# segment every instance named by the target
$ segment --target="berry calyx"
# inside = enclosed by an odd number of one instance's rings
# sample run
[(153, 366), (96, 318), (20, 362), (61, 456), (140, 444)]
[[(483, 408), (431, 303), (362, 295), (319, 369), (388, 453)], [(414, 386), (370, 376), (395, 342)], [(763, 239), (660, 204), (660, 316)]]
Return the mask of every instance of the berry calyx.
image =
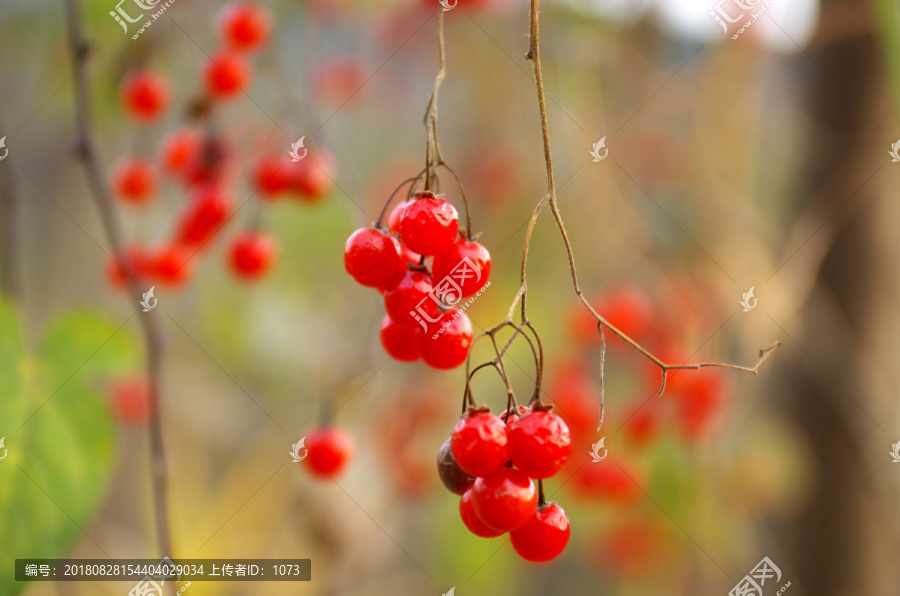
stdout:
[(236, 50), (254, 50), (260, 48), (268, 42), (272, 29), (272, 16), (267, 8), (246, 2), (232, 2), (224, 7), (218, 16), (217, 22), (220, 38), (227, 44)]
[(469, 241), (464, 238), (459, 238), (440, 253), (435, 256), (432, 268), (434, 279), (439, 282), (444, 279), (449, 277), (454, 280), (461, 289), (461, 298), (471, 297), (484, 287), (488, 280), (491, 270), (491, 258), (487, 249), (477, 242)]
[(171, 90), (168, 80), (156, 72), (147, 70), (131, 72), (123, 82), (121, 89), (121, 99), (124, 109), (129, 116), (141, 123), (149, 123), (159, 118), (169, 105), (171, 94)]
[(460, 468), (453, 455), (450, 438), (440, 448), (437, 460), (439, 476), (445, 487), (453, 493), (461, 496), (465, 494), (476, 480), (466, 473)]
[(421, 333), (420, 329), (399, 325), (389, 316), (385, 316), (382, 322), (380, 333), (381, 342), (386, 352), (394, 359), (403, 362), (414, 362), (420, 359), (421, 355), (418, 345), (419, 337)]
[(440, 370), (446, 370), (455, 368), (465, 362), (473, 336), (471, 321), (465, 313), (454, 309), (442, 313), (440, 318), (436, 323), (429, 325), (428, 331), (420, 336), (419, 345), (422, 357), (426, 364)]
[(458, 214), (454, 206), (442, 198), (436, 196), (430, 192), (418, 192), (415, 199), (404, 208), (400, 217), (399, 231), (404, 244), (417, 253), (427, 255), (437, 255), (452, 244), (458, 235)]
[(511, 533), (510, 538), (513, 547), (520, 556), (531, 562), (544, 562), (552, 560), (561, 554), (566, 547), (570, 537), (571, 531), (569, 521), (563, 509), (556, 503), (551, 502), (538, 507), (537, 511), (528, 519), (523, 526)]
[(450, 442), (453, 456), (461, 469), (470, 476), (477, 477), (490, 476), (499, 472), (510, 459), (506, 424), (498, 417), (485, 410), (474, 410), (458, 422), (452, 433)]
[(538, 497), (534, 483), (526, 474), (519, 470), (504, 467), (498, 473), (485, 478), (477, 477), (472, 489), (472, 501), (479, 518), (489, 527), (497, 531), (507, 532), (518, 529), (534, 514)]
[(496, 537), (504, 534), (504, 531), (495, 530), (484, 523), (477, 514), (472, 501), (472, 497), (473, 489), (470, 488), (464, 492), (461, 498), (459, 507), (460, 515), (465, 526), (475, 535), (480, 537), (489, 538)]
[(407, 271), (406, 261), (402, 256), (399, 242), (391, 236), (375, 228), (363, 228), (354, 232), (348, 239), (345, 246), (344, 261), (347, 272), (361, 285), (385, 290)]
[(538, 479), (548, 478), (554, 475), (563, 467), (570, 454), (571, 440), (568, 427), (561, 417), (549, 411), (541, 409), (533, 409), (533, 411), (511, 423), (509, 427), (509, 441), (510, 453), (513, 464), (531, 478)]
[(397, 324), (410, 327), (423, 328), (419, 322), (424, 316), (417, 310), (421, 308), (425, 313), (426, 320), (435, 320), (440, 314), (438, 301), (430, 297), (433, 289), (431, 276), (424, 272), (409, 270), (384, 294), (385, 309), (387, 313)]
[(116, 196), (124, 202), (132, 204), (141, 204), (147, 202), (155, 193), (157, 189), (157, 178), (152, 164), (146, 159), (139, 157), (123, 157), (115, 166), (111, 175), (112, 181), (111, 185)]
[(352, 455), (354, 447), (352, 437), (343, 430), (327, 427), (306, 435), (305, 446), (308, 450), (307, 457), (303, 460), (311, 473), (315, 476), (322, 478), (332, 477), (341, 473)]
[(204, 67), (204, 79), (207, 93), (212, 97), (218, 99), (226, 99), (234, 97), (247, 87), (250, 81), (252, 71), (250, 65), (241, 54), (231, 51), (220, 51), (209, 58)]
[(234, 239), (229, 252), (229, 263), (232, 271), (238, 278), (248, 281), (258, 279), (269, 271), (277, 258), (278, 248), (275, 242), (271, 237), (259, 233), (247, 232)]

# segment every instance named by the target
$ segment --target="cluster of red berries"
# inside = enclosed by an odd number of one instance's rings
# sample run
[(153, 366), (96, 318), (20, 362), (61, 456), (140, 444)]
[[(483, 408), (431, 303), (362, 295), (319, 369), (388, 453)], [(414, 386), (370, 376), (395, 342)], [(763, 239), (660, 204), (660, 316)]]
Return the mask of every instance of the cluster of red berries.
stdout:
[[(126, 155), (112, 168), (110, 184), (114, 196), (123, 203), (136, 207), (150, 204), (162, 186), (161, 174), (180, 185), (188, 195), (186, 203), (178, 215), (169, 238), (153, 248), (132, 244), (109, 262), (108, 276), (115, 287), (125, 287), (127, 279), (146, 280), (170, 288), (181, 286), (192, 275), (192, 259), (219, 231), (234, 214), (234, 198), (229, 190), (236, 151), (221, 135), (213, 131), (211, 126), (185, 126), (174, 129), (161, 140), (156, 160), (140, 155)], [(212, 110), (221, 102), (238, 96), (250, 83), (252, 72), (250, 55), (267, 45), (272, 33), (272, 16), (266, 7), (236, 0), (226, 5), (218, 15), (217, 26), (222, 46), (202, 66), (202, 95), (191, 103), (192, 116), (210, 123)], [(312, 201), (327, 195), (331, 189), (331, 174), (335, 169), (332, 158), (321, 150), (300, 163), (261, 157), (249, 178), (262, 200), (271, 200), (293, 190), (302, 199)], [(142, 69), (130, 73), (122, 83), (121, 98), (124, 112), (139, 125), (158, 123), (170, 106), (173, 90), (167, 78), (154, 70)], [(279, 249), (273, 237), (250, 228), (236, 235), (228, 247), (226, 263), (233, 276), (246, 281), (257, 280), (269, 272), (277, 260)]]
[(551, 412), (552, 408), (538, 403), (529, 410), (523, 407), (505, 412), (501, 417), (492, 415), (488, 408), (472, 409), (460, 421), (438, 455), (439, 474), (445, 486), (452, 492), (461, 496), (460, 514), (464, 524), (477, 537), (495, 537), (509, 532), (512, 545), (518, 554), (528, 561), (537, 562), (549, 561), (562, 553), (568, 543), (571, 531), (568, 519), (563, 509), (555, 502), (546, 503), (536, 489), (533, 479), (543, 480), (557, 474), (569, 458), (571, 445), (569, 430), (563, 419)]
[(353, 454), (354, 448), (354, 443), (351, 436), (343, 430), (329, 426), (320, 429), (306, 435), (304, 442), (307, 452), (302, 462), (313, 476), (322, 479), (332, 478), (340, 474), (345, 468)]
[(344, 260), (346, 271), (361, 285), (374, 288), (384, 295), (385, 312), (380, 334), (383, 347), (390, 356), (399, 361), (412, 362), (420, 359), (436, 369), (453, 369), (465, 361), (473, 335), (471, 322), (463, 310), (450, 306), (477, 294), (487, 284), (491, 267), (491, 256), (482, 245), (468, 237), (466, 231), (460, 227), (457, 211), (446, 199), (423, 190), (395, 208), (390, 217), (387, 230), (376, 227), (359, 229), (350, 236), (345, 245)]

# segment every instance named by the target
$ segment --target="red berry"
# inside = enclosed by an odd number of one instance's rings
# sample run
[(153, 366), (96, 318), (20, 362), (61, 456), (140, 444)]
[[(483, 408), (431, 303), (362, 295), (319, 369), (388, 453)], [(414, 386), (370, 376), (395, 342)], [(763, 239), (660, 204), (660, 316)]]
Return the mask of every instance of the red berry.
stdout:
[(139, 425), (147, 422), (151, 413), (150, 401), (147, 380), (141, 376), (115, 380), (110, 387), (111, 402), (114, 413), (117, 419), (125, 425)]
[(268, 42), (272, 28), (272, 16), (267, 8), (246, 2), (232, 2), (224, 7), (219, 14), (217, 23), (220, 36), (225, 43), (238, 50), (251, 50), (259, 48)]
[(170, 101), (171, 92), (169, 82), (157, 72), (145, 70), (130, 73), (123, 82), (121, 92), (121, 97), (125, 111), (136, 120), (147, 123), (157, 119), (167, 108)]
[(213, 186), (208, 185), (199, 187), (191, 196), (186, 211), (181, 214), (179, 222), (177, 237), (179, 242), (188, 246), (197, 247), (201, 246), (213, 237), (227, 220), (231, 211), (230, 201), (220, 188)]
[(247, 87), (250, 81), (252, 70), (250, 65), (242, 55), (232, 51), (221, 51), (210, 57), (204, 67), (204, 76), (207, 93), (214, 98), (225, 99), (234, 97)]
[(474, 411), (458, 422), (451, 436), (451, 449), (456, 462), (463, 471), (472, 477), (490, 476), (500, 471), (510, 459), (507, 431), (507, 427), (501, 419), (487, 411)]
[(151, 254), (149, 266), (151, 275), (159, 284), (175, 288), (181, 285), (189, 278), (192, 271), (191, 259), (194, 255), (194, 251), (178, 244), (168, 244), (159, 247)]
[(382, 344), (386, 352), (393, 358), (402, 362), (415, 362), (421, 358), (418, 342), (421, 333), (420, 329), (402, 326), (398, 324), (389, 316), (385, 316), (382, 323), (380, 334)]
[[(418, 271), (409, 270), (392, 286), (385, 292), (384, 299), (386, 312), (397, 324), (422, 329), (422, 325), (418, 321), (427, 316), (426, 321), (436, 319), (440, 314), (438, 302), (430, 295), (433, 289), (431, 275)], [(421, 308), (425, 315), (417, 311)]]
[(262, 156), (256, 163), (253, 174), (253, 183), (259, 196), (264, 199), (269, 200), (277, 198), (288, 189), (288, 163), (286, 159), (269, 156)]
[(467, 492), (474, 482), (475, 479), (467, 474), (460, 468), (453, 455), (451, 445), (451, 439), (448, 439), (440, 448), (438, 456), (438, 466), (439, 476), (445, 487), (453, 493), (461, 496)]
[(575, 475), (569, 484), (576, 495), (585, 498), (596, 498), (607, 499), (622, 504), (631, 504), (637, 501), (641, 495), (641, 490), (634, 479), (638, 472), (629, 468), (627, 472), (622, 464), (607, 459), (601, 462), (585, 464)]
[(539, 508), (523, 526), (511, 533), (510, 538), (513, 547), (520, 556), (531, 562), (545, 562), (553, 559), (563, 552), (569, 540), (571, 532), (569, 521), (563, 509), (557, 503), (547, 503)]
[(465, 313), (455, 309), (451, 309), (441, 314), (441, 318), (436, 323), (429, 325), (428, 331), (420, 336), (419, 345), (423, 360), (430, 366), (437, 369), (444, 370), (455, 368), (465, 362), (473, 336), (471, 321)]
[(473, 486), (472, 500), (479, 518), (489, 527), (495, 530), (505, 532), (519, 529), (535, 512), (538, 496), (534, 483), (522, 471), (511, 468), (502, 468), (499, 472), (486, 478), (478, 477)]
[(229, 255), (229, 260), (232, 271), (238, 277), (245, 280), (256, 280), (270, 270), (278, 255), (278, 246), (271, 237), (257, 233), (247, 232), (234, 239), (232, 243)]
[(142, 157), (125, 157), (118, 161), (112, 173), (112, 187), (115, 194), (125, 202), (133, 204), (145, 203), (154, 195), (157, 189), (157, 180), (155, 172), (151, 163)]
[(347, 272), (361, 285), (378, 288), (384, 290), (404, 274), (407, 269), (406, 262), (402, 255), (399, 242), (391, 236), (375, 228), (363, 228), (354, 232), (348, 239), (345, 246), (344, 261)]
[(172, 131), (161, 141), (159, 158), (163, 168), (169, 175), (183, 180), (187, 178), (191, 165), (199, 161), (203, 143), (200, 134), (191, 129), (181, 128)]
[(475, 535), (480, 537), (489, 538), (496, 537), (504, 534), (504, 531), (495, 530), (486, 525), (479, 517), (475, 510), (472, 500), (472, 494), (473, 490), (470, 487), (461, 497), (459, 508), (462, 520), (466, 527)]
[(508, 427), (522, 416), (526, 415), (530, 411), (524, 406), (519, 405), (515, 410), (506, 410), (499, 415), (500, 419), (504, 421)]
[(458, 235), (458, 215), (455, 207), (443, 198), (435, 196), (429, 192), (423, 192), (416, 195), (416, 199), (404, 208), (400, 220), (400, 232), (403, 243), (416, 253), (427, 255), (437, 255), (452, 244)]
[(392, 211), (389, 217), (389, 228), (393, 231), (399, 233), (400, 223), (402, 216), (403, 211), (407, 205), (408, 205), (413, 201), (404, 201), (396, 206)]
[(571, 444), (569, 429), (563, 419), (549, 411), (535, 410), (510, 424), (509, 431), (510, 454), (514, 465), (525, 473), (531, 478), (542, 479), (551, 477), (561, 469), (569, 457)]
[(342, 430), (327, 427), (306, 436), (305, 446), (308, 450), (307, 457), (303, 460), (311, 473), (315, 476), (322, 478), (332, 477), (341, 473), (353, 453), (353, 441), (351, 436)]
[(189, 164), (185, 173), (185, 181), (188, 185), (211, 184), (220, 183), (225, 171), (230, 152), (230, 148), (222, 138), (208, 135), (202, 138), (199, 151), (196, 155), (194, 160)]
[(127, 285), (127, 278), (130, 277), (135, 280), (136, 284), (140, 285), (142, 277), (148, 272), (149, 258), (144, 249), (138, 246), (130, 246), (124, 249), (124, 254), (116, 259), (112, 258), (108, 261), (107, 268), (107, 276), (111, 284), (118, 289), (124, 289)]
[(456, 298), (465, 298), (475, 295), (487, 283), (491, 269), (491, 258), (486, 248), (477, 242), (469, 241), (464, 238), (459, 238), (440, 253), (435, 256), (432, 268), (434, 278), (438, 283), (447, 278), (451, 278), (462, 291), (462, 295)]

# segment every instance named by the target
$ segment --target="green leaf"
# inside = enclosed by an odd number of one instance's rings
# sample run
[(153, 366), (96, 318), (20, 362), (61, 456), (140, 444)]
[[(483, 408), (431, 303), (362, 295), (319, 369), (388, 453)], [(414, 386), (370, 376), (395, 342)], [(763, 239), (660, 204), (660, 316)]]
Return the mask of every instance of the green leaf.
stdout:
[[(91, 312), (72, 312), (61, 315), (49, 325), (36, 355), (23, 352), (17, 319), (8, 307), (0, 306), (0, 381), (3, 418), (0, 435), (6, 434), (7, 459), (0, 461), (0, 534), (6, 559), (63, 557), (90, 529), (91, 519), (102, 499), (114, 461), (115, 431), (107, 405), (99, 390), (103, 380), (111, 375), (123, 373), (133, 367), (137, 356), (134, 343), (121, 324)], [(15, 582), (12, 565), (0, 567), (0, 595), (16, 594), (28, 587), (27, 583)]]

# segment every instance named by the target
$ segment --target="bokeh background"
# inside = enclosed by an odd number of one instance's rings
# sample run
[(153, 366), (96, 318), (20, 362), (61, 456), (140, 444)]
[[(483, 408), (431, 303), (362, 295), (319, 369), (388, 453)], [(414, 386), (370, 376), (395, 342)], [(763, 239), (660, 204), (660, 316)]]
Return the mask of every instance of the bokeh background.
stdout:
[[(165, 330), (162, 420), (169, 464), (174, 557), (312, 558), (312, 583), (193, 583), (194, 596), (310, 594), (511, 594), (724, 595), (766, 555), (780, 567), (790, 595), (895, 595), (900, 582), (897, 472), (888, 451), (899, 440), (898, 177), (891, 155), (900, 96), (900, 38), (896, 5), (886, 0), (779, 0), (737, 40), (722, 32), (705, 0), (547, 0), (542, 11), (542, 53), (560, 203), (585, 291), (600, 309), (670, 360), (754, 363), (758, 350), (779, 339), (783, 344), (757, 375), (723, 371), (679, 373), (663, 398), (654, 395), (660, 373), (635, 354), (612, 342), (606, 364), (607, 417), (597, 433), (598, 341), (580, 314), (559, 233), (547, 213), (536, 226), (529, 264), (529, 310), (547, 350), (545, 398), (565, 412), (577, 440), (572, 462), (546, 489), (569, 513), (573, 538), (561, 558), (541, 566), (520, 560), (504, 537), (485, 541), (468, 534), (457, 515), (458, 499), (440, 486), (433, 461), (458, 416), (465, 374), (390, 361), (379, 344), (380, 298), (352, 282), (342, 266), (343, 242), (354, 229), (372, 223), (394, 186), (422, 169), (425, 145), (424, 112), (437, 69), (436, 1), (266, 1), (276, 25), (271, 43), (254, 57), (254, 76), (242, 95), (215, 108), (215, 126), (230, 148), (227, 179), (237, 213), (193, 264), (191, 279), (182, 288), (158, 288), (158, 316)], [(140, 376), (144, 354), (134, 297), (112, 287), (105, 272), (110, 251), (82, 171), (74, 157), (73, 76), (62, 2), (7, 0), (0, 5), (0, 130), (10, 154), (1, 162), (4, 291), (0, 431), (9, 455), (0, 465), (0, 593), (33, 595), (124, 595), (132, 586), (119, 583), (17, 583), (11, 580), (15, 557), (156, 557), (145, 423), (116, 407), (116, 391)], [(477, 331), (501, 321), (516, 291), (524, 227), (546, 187), (537, 99), (527, 51), (528, 4), (522, 0), (461, 0), (446, 16), (447, 75), (439, 102), (442, 155), (459, 172), (472, 203), (473, 227), (493, 256), (492, 285), (468, 311)], [(135, 41), (108, 14), (113, 0), (86, 0), (82, 7), (93, 54), (86, 67), (99, 157), (105, 172), (125, 153), (154, 156), (164, 135), (191, 120), (203, 62), (219, 45), (214, 24), (222, 2), (178, 0)], [(309, 147), (331, 152), (337, 162), (327, 198), (259, 201), (251, 173), (262, 155), (279, 155), (304, 134)], [(289, 460), (290, 446), (326, 419), (353, 434), (357, 449), (346, 473), (323, 483)], [(127, 73), (145, 66), (166, 74), (174, 88), (173, 108), (153, 126), (137, 126), (123, 113), (118, 90)], [(236, 281), (224, 259), (230, 237), (255, 225), (277, 237), (282, 256), (272, 274), (253, 285)], [(188, 193), (168, 179), (153, 204), (140, 208), (116, 205), (130, 242), (154, 245), (167, 237)], [(513, 349), (510, 370), (518, 394), (528, 400), (535, 377), (528, 352)], [(475, 380), (476, 397), (497, 410), (506, 400), (502, 384), (486, 375)], [(610, 458), (592, 464), (586, 450), (603, 436)], [(603, 136), (610, 155), (595, 163), (588, 151)], [(745, 313), (738, 301), (753, 286), (759, 304)], [(460, 206), (458, 193), (445, 180), (446, 196)]]

